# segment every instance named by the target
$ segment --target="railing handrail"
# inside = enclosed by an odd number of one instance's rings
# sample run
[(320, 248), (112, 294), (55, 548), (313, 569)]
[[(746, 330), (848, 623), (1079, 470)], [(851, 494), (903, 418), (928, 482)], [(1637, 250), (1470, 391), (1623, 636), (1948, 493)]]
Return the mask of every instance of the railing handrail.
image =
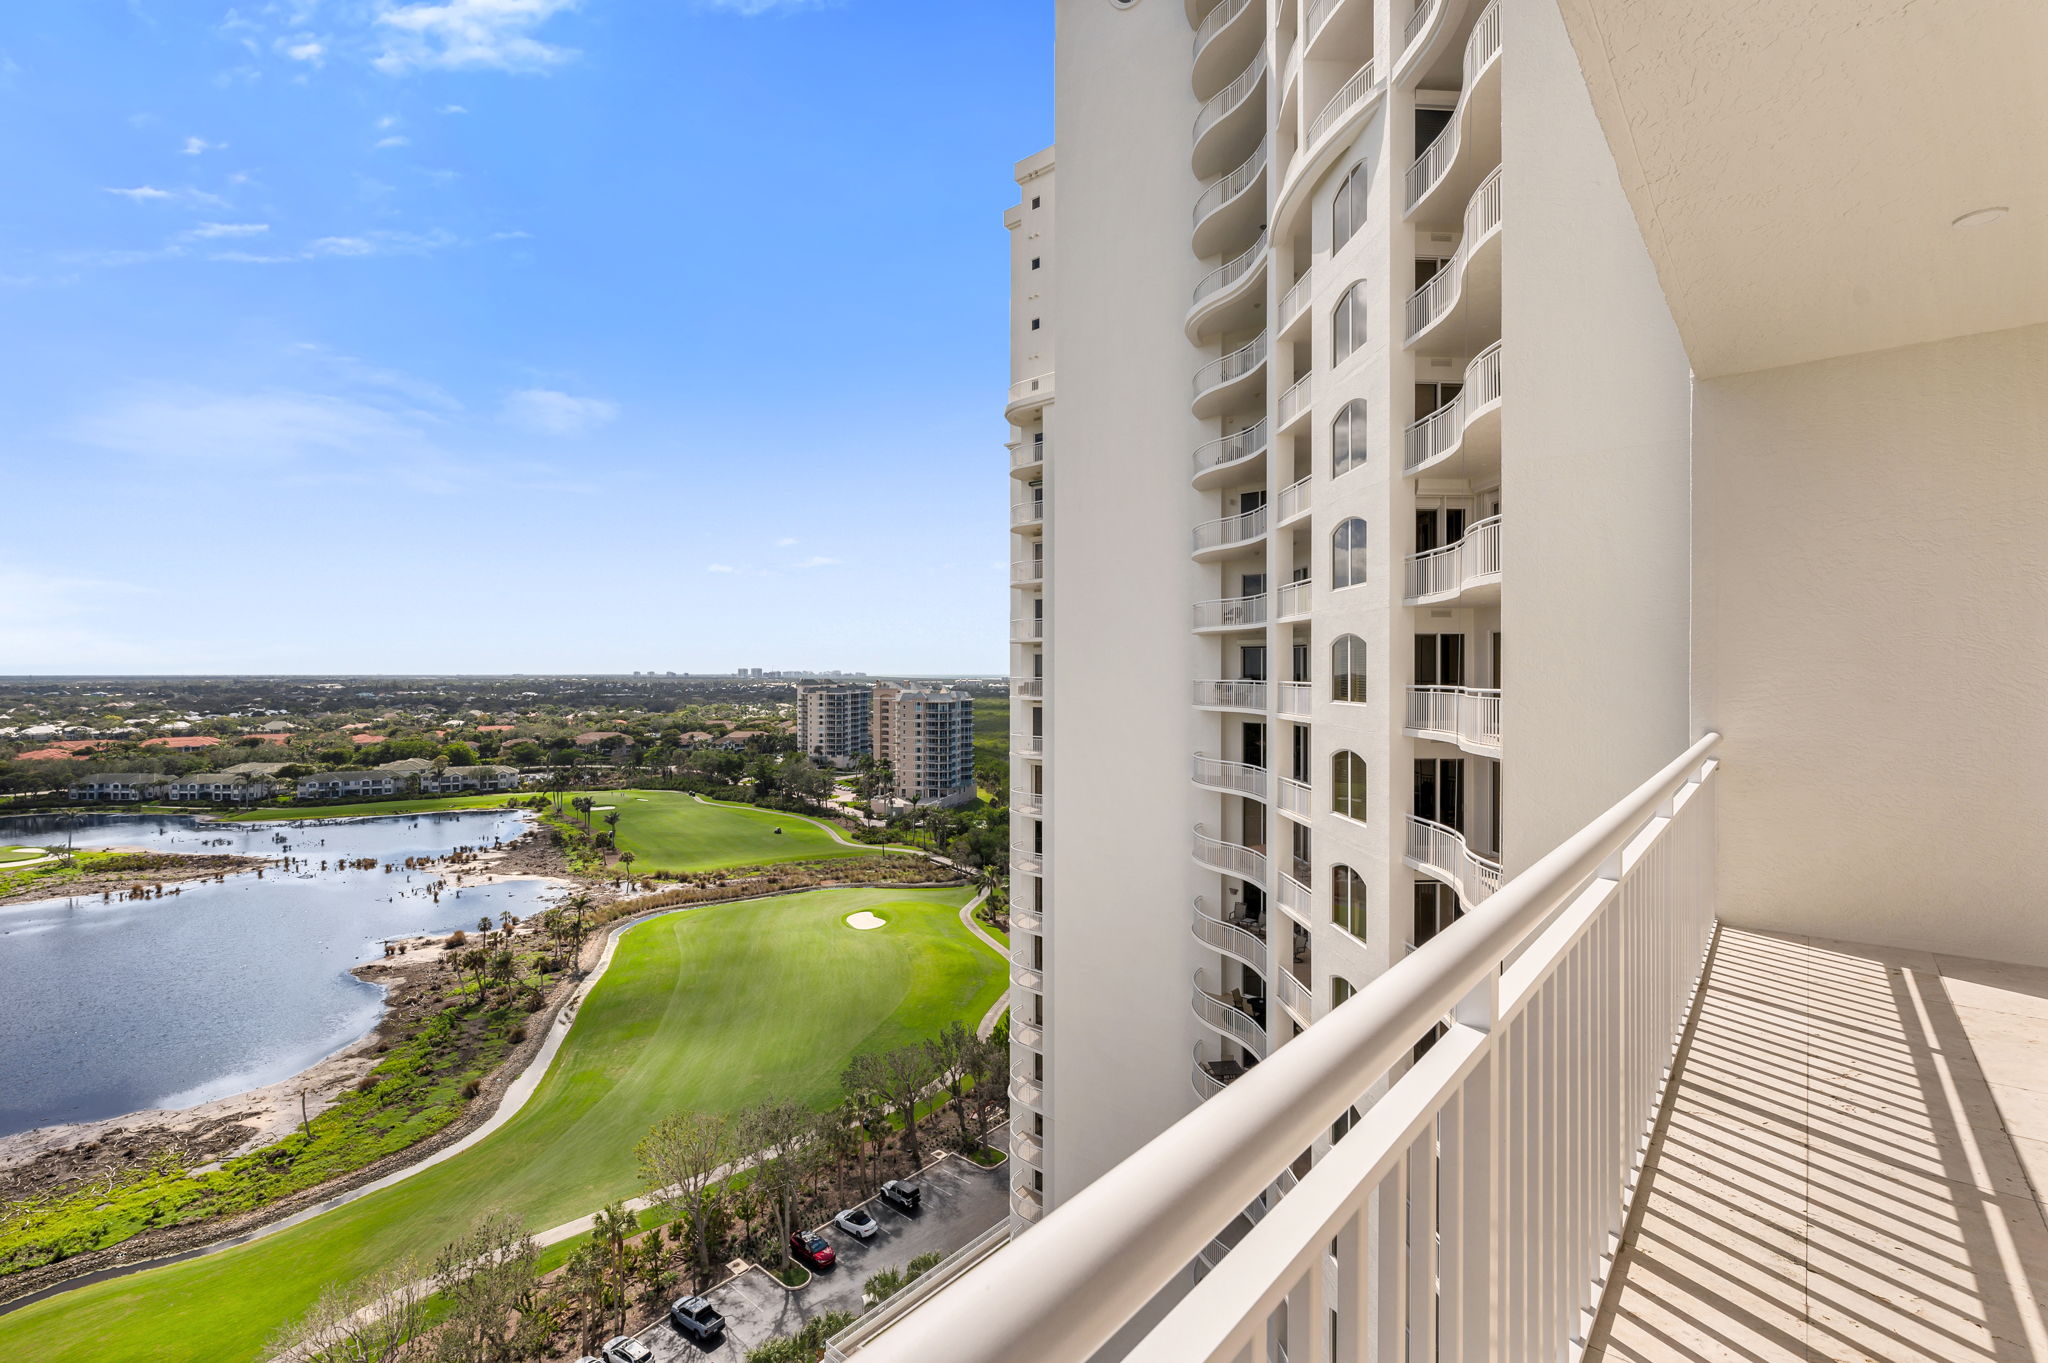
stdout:
[(1461, 144), (1465, 99), (1480, 68), (1501, 50), (1498, 0), (1491, 0), (1481, 13), (1468, 36), (1463, 56), (1464, 90), (1451, 117), (1435, 139), (1414, 160), (1406, 172), (1407, 206), (1411, 209), (1430, 193), (1442, 179)]
[(1253, 340), (1238, 348), (1207, 363), (1197, 370), (1193, 382), (1193, 394), (1198, 397), (1211, 390), (1250, 373), (1267, 359), (1268, 334), (1263, 332)]
[(1314, 42), (1336, 6), (1342, 0), (1310, 0), (1305, 17), (1304, 37), (1300, 47), (1304, 48)]
[(1193, 55), (1199, 56), (1218, 31), (1246, 9), (1251, 0), (1224, 0), (1208, 12), (1200, 22), (1193, 39)]
[(1238, 708), (1263, 709), (1267, 684), (1264, 680), (1239, 678), (1235, 679), (1196, 679), (1191, 686), (1196, 705), (1225, 704)]
[(1307, 305), (1308, 297), (1313, 291), (1314, 270), (1312, 265), (1284, 292), (1280, 305), (1276, 326), (1283, 329), (1295, 319)]
[(1009, 402), (1014, 403), (1021, 398), (1038, 391), (1049, 391), (1054, 375), (1052, 370), (1044, 373), (1016, 381), (1009, 387)]
[(1709, 774), (1706, 762), (1721, 736), (1711, 733), (1458, 920), (1131, 1156), (1070, 1197), (1053, 1213), (877, 1342), (870, 1363), (906, 1363), (944, 1357), (951, 1363), (1077, 1363), (1093, 1355), (1181, 1273), (1196, 1254), (1367, 1089), (1410, 1053), (1416, 1040), (1482, 990), (1497, 988), (1505, 964), (1595, 875), (1659, 817), (1686, 785)]
[(1476, 243), (1502, 225), (1501, 168), (1497, 166), (1475, 189), (1465, 208), (1463, 235), (1452, 257), (1428, 280), (1414, 290), (1406, 301), (1410, 340), (1447, 312), (1455, 296), (1462, 293), (1464, 275)]
[(1192, 137), (1197, 143), (1210, 128), (1241, 104), (1252, 88), (1266, 71), (1266, 52), (1263, 44), (1254, 57), (1240, 74), (1202, 105), (1194, 122)]
[(1198, 305), (1206, 298), (1228, 287), (1248, 273), (1268, 244), (1268, 231), (1262, 230), (1251, 246), (1238, 256), (1209, 271), (1197, 284), (1193, 291), (1193, 302)]
[(1256, 538), (1266, 533), (1268, 508), (1262, 505), (1257, 507), (1200, 523), (1194, 527), (1192, 534), (1195, 550), (1202, 551)]
[(1402, 46), (1404, 51), (1413, 44), (1424, 22), (1431, 13), (1441, 8), (1443, 0), (1417, 0), (1415, 7), (1404, 25)]
[(1468, 524), (1459, 538), (1436, 548), (1415, 553), (1408, 556), (1408, 561), (1412, 564), (1429, 562), (1439, 557), (1462, 551), (1479, 536), (1498, 526), (1502, 518), (1500, 513)]
[(1279, 395), (1278, 406), (1280, 420), (1284, 423), (1290, 420), (1312, 399), (1312, 388), (1313, 371), (1301, 376)]
[(1250, 183), (1265, 167), (1268, 151), (1268, 141), (1262, 140), (1253, 152), (1240, 164), (1207, 186), (1195, 203), (1192, 220), (1197, 226), (1214, 212), (1246, 190)]
[[(1237, 432), (1204, 443), (1196, 448), (1193, 454), (1197, 474), (1220, 465), (1251, 457), (1265, 449), (1268, 443), (1266, 419), (1262, 418), (1258, 422)], [(1205, 460), (1204, 456), (1213, 451), (1215, 456)]]
[(1312, 149), (1333, 123), (1339, 119), (1353, 106), (1363, 101), (1374, 83), (1375, 62), (1369, 58), (1362, 67), (1332, 96), (1309, 126), (1304, 145)]
[(1422, 684), (1412, 684), (1407, 688), (1410, 692), (1419, 693), (1460, 695), (1499, 698), (1502, 692), (1500, 687), (1478, 687), (1459, 685)]
[(1464, 427), (1471, 413), (1501, 398), (1501, 341), (1497, 339), (1465, 366), (1460, 392), (1434, 411), (1412, 421), (1404, 431), (1404, 473), (1411, 474), (1462, 444)]

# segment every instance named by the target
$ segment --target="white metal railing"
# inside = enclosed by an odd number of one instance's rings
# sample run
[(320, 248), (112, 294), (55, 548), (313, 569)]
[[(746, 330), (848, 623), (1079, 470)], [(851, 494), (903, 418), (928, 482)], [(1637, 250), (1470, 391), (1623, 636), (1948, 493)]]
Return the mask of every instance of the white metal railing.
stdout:
[(1501, 397), (1501, 342), (1496, 341), (1466, 366), (1461, 391), (1438, 409), (1412, 422), (1405, 431), (1404, 472), (1413, 473), (1453, 452), (1462, 442), (1469, 415)]
[(1245, 11), (1251, 0), (1223, 0), (1204, 17), (1197, 29), (1193, 41), (1193, 55), (1198, 57), (1221, 29)]
[(1287, 388), (1280, 396), (1278, 404), (1278, 418), (1283, 428), (1307, 410), (1312, 401), (1312, 374), (1304, 374)]
[(1192, 131), (1193, 142), (1199, 143), (1207, 132), (1223, 118), (1241, 105), (1266, 72), (1266, 53), (1263, 45), (1255, 57), (1239, 75), (1207, 101), (1198, 112)]
[(1309, 888), (1289, 874), (1281, 873), (1274, 899), (1283, 910), (1305, 926), (1313, 926), (1313, 898)]
[(1196, 285), (1193, 292), (1193, 303), (1199, 304), (1208, 297), (1238, 282), (1257, 265), (1268, 247), (1268, 234), (1263, 231), (1246, 251), (1208, 272)]
[(1281, 89), (1282, 93), (1281, 98), (1285, 101), (1286, 91), (1292, 87), (1299, 76), (1303, 60), (1305, 44), (1297, 43), (1290, 49), (1282, 70)]
[(1375, 62), (1368, 60), (1330, 99), (1309, 125), (1304, 146), (1312, 149), (1327, 132), (1353, 110), (1362, 104), (1374, 86)]
[(1043, 855), (1040, 850), (1025, 844), (1013, 844), (1011, 848), (1011, 864), (1015, 869), (1035, 874), (1042, 870)]
[(1267, 1029), (1248, 1012), (1238, 1006), (1230, 999), (1209, 989), (1207, 972), (1199, 969), (1195, 973), (1191, 1003), (1192, 1009), (1199, 1020), (1262, 1057), (1266, 1054), (1268, 1042)]
[(1029, 525), (1042, 522), (1044, 514), (1044, 501), (1042, 497), (1012, 503), (1011, 523), (1013, 527)]
[(1267, 876), (1267, 858), (1263, 852), (1251, 847), (1214, 838), (1207, 835), (1202, 825), (1196, 824), (1193, 833), (1193, 850), (1196, 860), (1209, 868), (1263, 885)]
[(1264, 799), (1267, 791), (1268, 771), (1262, 767), (1198, 753), (1192, 757), (1191, 776), (1197, 784)]
[(1042, 678), (1014, 678), (1011, 687), (1013, 696), (1028, 699), (1043, 699), (1044, 682)]
[(1287, 966), (1282, 965), (1269, 977), (1273, 982), (1275, 995), (1283, 1006), (1306, 1024), (1313, 1020), (1313, 991), (1310, 985), (1299, 979)]
[(1414, 7), (1404, 25), (1402, 45), (1404, 51), (1413, 44), (1420, 32), (1430, 20), (1431, 16), (1441, 10), (1444, 0), (1415, 0)]
[(1448, 598), (1501, 573), (1501, 517), (1496, 515), (1468, 525), (1458, 540), (1439, 548), (1408, 556), (1406, 562), (1406, 599), (1411, 602)]
[(1042, 815), (1044, 808), (1043, 792), (1013, 791), (1010, 800), (1010, 806), (1013, 812), (1034, 816)]
[(1020, 1218), (1028, 1222), (1038, 1222), (1043, 1215), (1043, 1203), (1039, 1194), (1030, 1186), (1019, 1184), (1012, 1187), (1012, 1208)]
[(1227, 1083), (1210, 1073), (1201, 1055), (1201, 1047), (1198, 1042), (1194, 1048), (1191, 1081), (1198, 1098), (1203, 1101), (1223, 1091)]
[(1039, 735), (1012, 733), (1010, 742), (1011, 750), (1015, 753), (1026, 755), (1042, 755), (1044, 751), (1044, 737)]
[(1277, 682), (1277, 709), (1281, 715), (1296, 718), (1306, 718), (1311, 714), (1312, 694), (1312, 684), (1308, 682)]
[(1198, 602), (1193, 609), (1193, 627), (1196, 631), (1251, 628), (1265, 624), (1267, 619), (1267, 597), (1263, 594)]
[(1193, 396), (1198, 399), (1207, 393), (1253, 372), (1266, 362), (1268, 341), (1266, 333), (1262, 333), (1254, 340), (1198, 369), (1193, 381)]
[(1242, 430), (1205, 443), (1194, 450), (1194, 471), (1198, 475), (1211, 469), (1256, 455), (1268, 448), (1268, 423), (1262, 419), (1253, 425)]
[(1031, 1133), (1024, 1131), (1014, 1131), (1010, 1139), (1010, 1152), (1027, 1165), (1036, 1168), (1042, 1167), (1043, 1153), (1042, 1143)]
[(1312, 584), (1307, 578), (1282, 584), (1276, 592), (1276, 619), (1283, 620), (1305, 617), (1309, 613)]
[(1010, 1083), (1009, 1094), (1014, 1101), (1030, 1109), (1043, 1109), (1043, 1091), (1041, 1081), (1013, 1075)]
[(1479, 243), (1501, 226), (1500, 168), (1496, 168), (1479, 185), (1465, 207), (1463, 236), (1452, 258), (1427, 281), (1412, 293), (1406, 302), (1408, 335), (1411, 340), (1445, 314), (1462, 294), (1464, 277), (1471, 253)]
[(1333, 11), (1343, 0), (1310, 0), (1306, 12), (1303, 47), (1313, 42)]
[(1268, 150), (1268, 143), (1262, 140), (1257, 148), (1239, 165), (1206, 187), (1197, 200), (1193, 211), (1192, 222), (1197, 227), (1212, 214), (1247, 190), (1248, 186), (1262, 173), (1266, 165)]
[(1013, 960), (1011, 978), (1013, 983), (1031, 992), (1042, 992), (1043, 986), (1042, 970)]
[(1045, 558), (1013, 559), (1011, 579), (1013, 585), (1020, 585), (1041, 583), (1044, 579), (1046, 562)]
[(1010, 443), (1012, 470), (1035, 466), (1045, 462), (1049, 449), (1049, 442), (1041, 440), (1037, 441), (1027, 439)]
[[(1081, 1363), (1184, 1278), (1187, 1265), (1352, 1105), (1364, 1116), (1123, 1355), (1127, 1363), (1267, 1363), (1280, 1312), (1302, 1363), (1364, 1363), (1364, 1359), (1531, 1360), (1573, 1356), (1605, 1257), (1623, 1226), (1637, 1168), (1714, 927), (1714, 735), (1710, 734), (1470, 912), (1085, 1189), (888, 1332), (866, 1356), (874, 1363)], [(1411, 1063), (1418, 1041), (1442, 1028), (1432, 1047)]]
[(1237, 924), (1226, 921), (1213, 913), (1200, 896), (1193, 901), (1192, 931), (1197, 940), (1216, 950), (1230, 955), (1251, 966), (1263, 976), (1268, 973), (1268, 957), (1267, 944), (1263, 936)]
[[(1049, 916), (1048, 909), (1021, 906), (1013, 900), (1009, 912), (1009, 916), (1013, 932), (1039, 932), (1043, 930), (1045, 921)], [(1028, 1024), (1016, 1023), (1015, 1028), (1023, 1028)], [(1036, 1044), (1028, 1040), (1025, 1044)], [(1021, 1034), (1013, 1030), (1013, 1035)]]
[(1311, 815), (1311, 788), (1307, 783), (1286, 777), (1279, 777), (1277, 781), (1277, 797), (1276, 802), (1282, 811), (1304, 817)]
[(1261, 506), (1249, 510), (1198, 524), (1192, 532), (1193, 552), (1200, 553), (1230, 545), (1244, 543), (1264, 536), (1267, 531), (1268, 510)]
[(1277, 328), (1283, 331), (1304, 312), (1308, 304), (1314, 288), (1312, 267), (1303, 272), (1302, 276), (1284, 293), (1278, 308)]
[(1026, 401), (1048, 402), (1052, 400), (1055, 376), (1050, 372), (1041, 375), (1017, 381), (1010, 386), (1007, 406), (1014, 407)]
[(1283, 525), (1309, 510), (1312, 475), (1308, 475), (1282, 489), (1277, 498), (1277, 512), (1276, 523)]
[[(1406, 173), (1407, 205), (1411, 210), (1436, 187), (1447, 172), (1460, 146), (1465, 105), (1462, 100), (1442, 131), (1411, 165)], [(1501, 45), (1499, 0), (1492, 0), (1475, 22), (1466, 44), (1463, 58), (1464, 90), (1468, 94), (1481, 69), (1499, 53)]]
[(1196, 706), (1264, 711), (1266, 705), (1267, 683), (1259, 680), (1228, 679), (1224, 680), (1198, 680), (1193, 683), (1193, 702)]
[(1011, 636), (1013, 640), (1035, 640), (1043, 638), (1044, 620), (1040, 617), (1013, 617)]
[(1461, 831), (1414, 814), (1409, 815), (1406, 857), (1452, 886), (1469, 906), (1476, 906), (1490, 897), (1501, 885), (1502, 869), (1500, 863), (1472, 851)]
[(1497, 751), (1501, 745), (1501, 693), (1499, 689), (1456, 686), (1409, 686), (1405, 728), (1411, 735), (1458, 743), (1465, 747)]

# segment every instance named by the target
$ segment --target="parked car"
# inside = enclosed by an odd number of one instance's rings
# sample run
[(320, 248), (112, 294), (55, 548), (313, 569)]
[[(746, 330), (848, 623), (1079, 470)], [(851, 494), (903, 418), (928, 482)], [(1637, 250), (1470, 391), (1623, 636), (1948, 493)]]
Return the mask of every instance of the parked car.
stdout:
[(792, 1257), (805, 1264), (818, 1269), (830, 1268), (836, 1261), (835, 1252), (826, 1240), (815, 1232), (805, 1231), (795, 1231), (790, 1234), (789, 1247)]
[(725, 1328), (724, 1317), (703, 1297), (692, 1296), (677, 1300), (669, 1307), (669, 1316), (675, 1327), (701, 1344), (707, 1344), (722, 1336)]
[(600, 1349), (604, 1363), (652, 1363), (654, 1355), (648, 1346), (631, 1337), (617, 1336), (605, 1342)]
[(835, 1223), (848, 1233), (864, 1241), (874, 1236), (879, 1228), (878, 1222), (865, 1209), (857, 1207), (841, 1211), (834, 1219)]
[(882, 1198), (903, 1212), (916, 1213), (920, 1207), (922, 1190), (918, 1182), (907, 1180), (891, 1180), (883, 1183), (880, 1193)]

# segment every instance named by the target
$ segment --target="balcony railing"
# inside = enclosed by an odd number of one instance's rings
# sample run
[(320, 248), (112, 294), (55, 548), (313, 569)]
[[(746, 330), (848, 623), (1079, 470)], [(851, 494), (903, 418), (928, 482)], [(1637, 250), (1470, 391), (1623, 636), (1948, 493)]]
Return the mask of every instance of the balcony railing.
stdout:
[(1300, 479), (1281, 490), (1276, 500), (1276, 524), (1285, 525), (1308, 511), (1310, 504), (1310, 491), (1312, 479), (1311, 475)]
[(1238, 432), (1204, 443), (1194, 451), (1194, 473), (1198, 475), (1211, 469), (1252, 457), (1264, 451), (1268, 443), (1267, 421), (1262, 420)]
[(1266, 53), (1262, 46), (1258, 53), (1242, 72), (1227, 85), (1208, 100), (1199, 111), (1192, 130), (1192, 140), (1199, 143), (1206, 133), (1222, 119), (1241, 105), (1266, 72)]
[(1197, 940), (1252, 967), (1263, 977), (1268, 973), (1268, 956), (1263, 924), (1231, 922), (1216, 915), (1198, 896), (1193, 902), (1192, 931)]
[(1050, 441), (1025, 439), (1010, 444), (1012, 470), (1021, 469), (1043, 464), (1049, 455)]
[(1044, 499), (1040, 497), (1012, 503), (1011, 521), (1012, 527), (1021, 527), (1042, 523), (1044, 516)]
[[(1465, 105), (1462, 100), (1444, 129), (1411, 165), (1406, 174), (1407, 205), (1411, 210), (1441, 181), (1456, 157), (1461, 140)], [(1501, 49), (1499, 1), (1492, 0), (1476, 21), (1467, 41), (1463, 59), (1465, 90), (1469, 92), (1480, 71)]]
[(1278, 405), (1278, 418), (1282, 428), (1290, 425), (1308, 410), (1312, 402), (1312, 374), (1304, 374), (1281, 393)]
[(1041, 558), (1012, 560), (1011, 580), (1013, 585), (1040, 584), (1045, 579), (1045, 560)]
[(1021, 1075), (1012, 1075), (1008, 1093), (1014, 1101), (1030, 1109), (1042, 1110), (1044, 1102), (1042, 1082), (1034, 1078)]
[(1313, 991), (1310, 985), (1299, 978), (1287, 966), (1282, 966), (1268, 977), (1273, 983), (1275, 995), (1283, 1007), (1296, 1016), (1304, 1025), (1313, 1021)]
[(1197, 824), (1193, 833), (1193, 853), (1196, 860), (1211, 869), (1263, 885), (1267, 877), (1267, 858), (1262, 851), (1245, 845), (1223, 841), (1207, 835), (1202, 825)]
[(1023, 1220), (1034, 1223), (1040, 1220), (1044, 1213), (1042, 1198), (1031, 1186), (1018, 1184), (1012, 1187), (1012, 1209)]
[(1411, 814), (1408, 824), (1406, 857), (1420, 868), (1451, 885), (1468, 906), (1476, 906), (1490, 897), (1501, 885), (1502, 869), (1501, 864), (1471, 850), (1460, 830)]
[(1368, 60), (1332, 97), (1309, 125), (1304, 146), (1313, 149), (1324, 135), (1354, 109), (1361, 105), (1374, 87), (1375, 64)]
[[(1222, 1091), (1232, 1081), (1217, 1076), (1211, 1068), (1223, 1068), (1222, 1062), (1212, 1062), (1204, 1060), (1201, 1054), (1201, 1047), (1199, 1043), (1194, 1047), (1191, 1082), (1198, 1099), (1204, 1101)], [(1227, 1067), (1234, 1075), (1242, 1072), (1242, 1067), (1232, 1064)]]
[(1011, 863), (1014, 869), (1033, 874), (1041, 873), (1043, 865), (1043, 852), (1027, 844), (1013, 844), (1011, 848)]
[(1043, 991), (1043, 975), (1040, 969), (1013, 960), (1011, 978), (1014, 985), (1036, 993)]
[(1312, 683), (1304, 682), (1277, 682), (1277, 709), (1281, 715), (1293, 718), (1307, 718), (1311, 715), (1312, 695)]
[(1407, 298), (1408, 339), (1412, 340), (1446, 314), (1462, 293), (1465, 272), (1472, 252), (1480, 242), (1502, 224), (1501, 169), (1495, 168), (1476, 189), (1465, 209), (1463, 235), (1452, 259)]
[[(1364, 1116), (1184, 1294), (1123, 1355), (1127, 1363), (1266, 1363), (1283, 1313), (1302, 1363), (1352, 1363), (1391, 1358), (1528, 1360), (1574, 1356), (1606, 1257), (1623, 1229), (1636, 1169), (1713, 928), (1714, 735), (1708, 736), (1463, 918), (1405, 958), (995, 1255), (932, 1297), (864, 1350), (867, 1363), (1082, 1363), (1135, 1320), (1352, 1105)], [(1359, 1098), (1384, 1081), (1389, 1086), (1367, 1107)], [(1415, 1059), (1417, 1041), (1439, 1031), (1431, 1048)]]
[(1268, 1043), (1267, 1028), (1230, 998), (1211, 989), (1206, 971), (1197, 970), (1191, 997), (1191, 1006), (1198, 1020), (1262, 1057), (1266, 1055)]
[(1233, 545), (1245, 544), (1263, 537), (1267, 532), (1268, 510), (1261, 506), (1251, 510), (1197, 524), (1192, 533), (1193, 552), (1201, 553)]
[(1044, 404), (1053, 400), (1054, 373), (1047, 373), (1017, 381), (1010, 386), (1006, 410), (1014, 416), (1020, 409)]
[(1193, 608), (1193, 628), (1198, 631), (1246, 629), (1264, 625), (1267, 619), (1267, 597), (1263, 594), (1199, 602)]
[(1465, 427), (1472, 413), (1501, 397), (1501, 343), (1496, 341), (1466, 366), (1464, 384), (1459, 394), (1441, 407), (1412, 423), (1406, 430), (1404, 472), (1414, 473), (1455, 451), (1463, 441)]
[(1044, 809), (1044, 797), (1042, 792), (1013, 791), (1010, 798), (1010, 806), (1013, 812), (1033, 816), (1041, 816)]
[(1344, 0), (1310, 0), (1306, 12), (1306, 16), (1304, 45), (1313, 42), (1334, 10)]
[(1220, 31), (1247, 8), (1250, 0), (1223, 0), (1204, 17), (1197, 29), (1193, 41), (1193, 54), (1198, 57)]
[(1417, 37), (1430, 20), (1432, 15), (1440, 10), (1445, 0), (1415, 0), (1413, 10), (1404, 24), (1402, 45), (1404, 50), (1413, 44)]
[(1314, 280), (1312, 268), (1305, 270), (1301, 277), (1283, 295), (1278, 309), (1277, 328), (1284, 331), (1299, 317), (1307, 306), (1314, 291)]
[(1265, 363), (1267, 356), (1267, 337), (1263, 332), (1251, 342), (1223, 356), (1204, 365), (1197, 371), (1193, 381), (1193, 396), (1198, 399), (1209, 392), (1249, 375)]
[(1012, 752), (1020, 755), (1035, 756), (1044, 754), (1044, 738), (1040, 735), (1022, 734), (1012, 733), (1010, 743)]
[(1193, 303), (1198, 305), (1205, 299), (1236, 283), (1252, 270), (1268, 247), (1268, 234), (1262, 231), (1251, 247), (1236, 257), (1213, 269), (1198, 282), (1193, 291)]
[(1235, 761), (1199, 754), (1193, 756), (1191, 767), (1192, 778), (1197, 784), (1261, 799), (1266, 798), (1269, 773), (1265, 768)]
[(1044, 636), (1044, 621), (1042, 617), (1013, 617), (1011, 631), (1011, 639), (1018, 641), (1041, 640)]
[(1198, 227), (1213, 214), (1245, 192), (1266, 168), (1269, 145), (1263, 140), (1252, 153), (1236, 167), (1208, 185), (1196, 200), (1192, 217), (1194, 226)]
[(1438, 686), (1410, 686), (1407, 691), (1406, 731), (1413, 736), (1452, 742), (1469, 749), (1482, 749), (1497, 753), (1501, 745), (1501, 693), (1499, 689)]
[(1292, 876), (1283, 873), (1279, 878), (1275, 899), (1281, 909), (1305, 926), (1313, 926), (1313, 896), (1306, 885)]
[(1263, 711), (1266, 707), (1267, 683), (1255, 680), (1198, 680), (1193, 683), (1193, 704), (1203, 707)]
[(1012, 680), (1011, 689), (1013, 697), (1024, 699), (1042, 699), (1044, 694), (1044, 682), (1042, 678), (1017, 678)]
[(1015, 1130), (1010, 1139), (1010, 1152), (1027, 1165), (1034, 1168), (1043, 1168), (1043, 1146), (1037, 1137), (1029, 1131)]
[(1276, 619), (1281, 621), (1304, 618), (1309, 614), (1312, 584), (1307, 578), (1282, 584), (1276, 591)]
[(1292, 778), (1280, 777), (1277, 781), (1277, 805), (1284, 812), (1306, 818), (1312, 814), (1311, 800), (1312, 796), (1311, 787), (1306, 783)]
[(1412, 603), (1450, 599), (1477, 585), (1499, 578), (1501, 571), (1501, 516), (1493, 516), (1467, 526), (1461, 538), (1446, 546), (1410, 556), (1406, 562), (1406, 599)]

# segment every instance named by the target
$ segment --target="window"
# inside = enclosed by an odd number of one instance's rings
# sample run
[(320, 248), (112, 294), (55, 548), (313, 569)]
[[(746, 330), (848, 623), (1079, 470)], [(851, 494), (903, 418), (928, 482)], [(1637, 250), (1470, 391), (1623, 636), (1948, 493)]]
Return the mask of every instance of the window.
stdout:
[(1340, 702), (1364, 703), (1367, 699), (1366, 664), (1366, 646), (1363, 640), (1348, 634), (1335, 639), (1332, 646), (1332, 673), (1333, 685), (1332, 700)]
[(1041, 205), (1041, 198), (1037, 196), (1034, 196), (1031, 201), (1031, 206), (1033, 210), (1038, 209)]
[(1030, 329), (1036, 331), (1040, 329), (1041, 324), (1041, 320), (1037, 318), (1032, 318), (1030, 324)]
[(1332, 921), (1362, 942), (1368, 939), (1367, 910), (1367, 888), (1363, 879), (1352, 868), (1339, 863), (1332, 868), (1332, 884), (1333, 890)]
[(1369, 185), (1369, 178), (1366, 165), (1361, 163), (1351, 169), (1338, 188), (1332, 207), (1332, 252), (1341, 249), (1366, 222)]
[(1030, 263), (1030, 267), (1033, 271), (1039, 269), (1041, 265), (1041, 258), (1033, 257)]
[(1367, 456), (1367, 402), (1363, 399), (1353, 399), (1345, 404), (1332, 423), (1332, 477), (1339, 476), (1354, 468), (1363, 466)]
[(1332, 329), (1333, 365), (1341, 362), (1366, 342), (1366, 314), (1365, 281), (1358, 281), (1347, 290), (1333, 312)]
[(1331, 981), (1332, 1008), (1340, 1006), (1356, 994), (1356, 988), (1347, 980), (1342, 977), (1332, 975)]
[(1367, 563), (1366, 554), (1367, 528), (1364, 520), (1354, 517), (1341, 522), (1333, 533), (1332, 585), (1339, 589), (1361, 584), (1367, 580)]
[(1333, 774), (1332, 795), (1334, 811), (1362, 822), (1367, 820), (1367, 774), (1365, 760), (1350, 751), (1339, 751), (1332, 756)]

